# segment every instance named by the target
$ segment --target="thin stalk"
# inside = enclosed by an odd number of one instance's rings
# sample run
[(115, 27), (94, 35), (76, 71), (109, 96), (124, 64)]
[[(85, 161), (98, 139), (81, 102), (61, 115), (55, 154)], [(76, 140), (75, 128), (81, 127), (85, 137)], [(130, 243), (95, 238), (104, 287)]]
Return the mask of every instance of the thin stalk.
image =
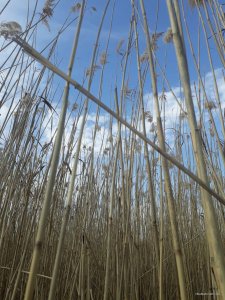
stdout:
[[(55, 261), (53, 270), (52, 274), (52, 278), (50, 288), (48, 299), (50, 300), (54, 299), (58, 272), (61, 259), (62, 250), (67, 222), (69, 217), (70, 209), (72, 198), (74, 186), (74, 184), (77, 168), (73, 168), (68, 192), (67, 201), (65, 207), (65, 213), (63, 219), (63, 221), (60, 232), (59, 239)], [(70, 67), (69, 76), (71, 76), (72, 68), (76, 54), (80, 33), (82, 23), (84, 14), (85, 0), (83, 0), (81, 5), (80, 14), (77, 27), (74, 38), (74, 42), (72, 50)], [(79, 156), (79, 151), (81, 143), (82, 142), (78, 143), (78, 151), (77, 149), (78, 154), (75, 159), (74, 162), (77, 166)], [(68, 95), (69, 97), (69, 92)]]
[[(188, 113), (188, 118), (192, 136), (192, 140), (199, 177), (205, 182), (208, 183), (208, 179), (206, 167), (204, 160), (204, 157), (200, 133), (198, 129), (194, 108), (191, 89), (189, 74), (186, 56), (185, 52), (183, 50), (184, 46), (181, 39), (178, 25), (173, 5), (171, 0), (167, 0), (167, 4), (171, 26), (173, 32), (174, 42), (179, 70), (183, 87), (186, 105)], [(205, 215), (206, 234), (210, 252), (211, 263), (222, 299), (225, 299), (225, 263), (224, 250), (220, 235), (215, 210), (211, 195), (201, 188), (202, 204), (204, 209)]]
[[(162, 157), (162, 165), (164, 174), (165, 184), (165, 190), (168, 203), (168, 207), (171, 227), (173, 247), (175, 256), (178, 276), (180, 295), (183, 300), (188, 298), (186, 289), (185, 276), (185, 271), (184, 267), (183, 256), (179, 234), (178, 227), (175, 210), (175, 201), (172, 190), (172, 186), (168, 166), (168, 162)], [(140, 0), (141, 7), (144, 23), (144, 27), (146, 39), (147, 48), (148, 52), (148, 56), (150, 71), (151, 75), (152, 89), (157, 120), (157, 130), (159, 142), (160, 147), (165, 150), (165, 141), (162, 124), (160, 112), (158, 94), (157, 87), (156, 76), (153, 59), (151, 43), (146, 14), (143, 0)]]
[[(55, 140), (50, 169), (49, 179), (47, 183), (45, 196), (40, 218), (38, 228), (33, 254), (28, 281), (26, 287), (25, 295), (24, 300), (32, 300), (34, 291), (36, 275), (38, 271), (42, 251), (44, 242), (45, 230), (47, 220), (49, 212), (52, 195), (58, 165), (63, 134), (67, 108), (68, 104), (69, 87), (70, 83), (67, 81), (65, 86), (60, 117), (58, 125), (58, 129)], [(71, 76), (76, 50), (74, 43), (68, 69), (68, 77), (71, 78)], [(75, 38), (75, 43), (77, 43), (76, 40)]]
[[(116, 151), (115, 155), (114, 162), (112, 177), (110, 194), (109, 205), (108, 223), (107, 242), (107, 252), (106, 263), (105, 278), (104, 291), (104, 295), (103, 299), (106, 300), (108, 299), (109, 287), (109, 282), (110, 262), (112, 243), (112, 235), (113, 215), (114, 202), (115, 192), (115, 180), (116, 176), (118, 159), (120, 143), (121, 143), (120, 130), (121, 125), (119, 122), (118, 127), (118, 135), (116, 145)], [(115, 92), (116, 102), (118, 103), (117, 89)]]
[[(158, 231), (156, 212), (156, 207), (154, 191), (152, 175), (150, 164), (148, 146), (146, 142), (144, 142), (144, 147), (146, 164), (148, 176), (148, 189), (150, 196), (150, 200), (152, 212), (152, 220), (154, 232), (154, 237), (156, 252), (156, 257), (158, 266), (159, 266), (160, 258)], [(143, 132), (145, 136), (147, 136), (146, 132), (145, 119), (144, 105), (143, 98), (143, 87), (141, 73), (140, 59), (139, 50), (139, 45), (137, 29), (136, 21), (136, 17), (134, 16), (133, 17), (135, 36), (135, 41), (137, 56), (137, 61), (138, 75), (139, 85), (140, 101), (142, 117), (142, 122)], [(133, 11), (133, 15), (134, 13), (134, 1), (132, 0)], [(162, 292), (162, 298), (163, 296), (163, 290)]]

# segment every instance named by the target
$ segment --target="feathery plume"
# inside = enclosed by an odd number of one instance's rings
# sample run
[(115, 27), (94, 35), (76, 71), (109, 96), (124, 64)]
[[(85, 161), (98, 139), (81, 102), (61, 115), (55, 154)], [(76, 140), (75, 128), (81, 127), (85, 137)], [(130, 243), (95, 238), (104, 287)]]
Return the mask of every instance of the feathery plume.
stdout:
[(42, 19), (43, 24), (47, 27), (50, 32), (50, 28), (47, 17), (48, 18), (52, 17), (53, 13), (53, 9), (54, 3), (55, 0), (46, 0), (46, 1), (42, 10), (42, 13), (40, 14)]
[(153, 117), (150, 111), (146, 111), (144, 114), (147, 121), (150, 123), (153, 121)]
[(180, 120), (183, 120), (187, 118), (187, 113), (183, 111), (181, 111), (179, 116)]
[(89, 67), (86, 71), (86, 77), (90, 76), (97, 70), (101, 68), (100, 66), (96, 65), (94, 65), (92, 69), (90, 68)]
[(22, 30), (21, 25), (14, 21), (10, 21), (12, 22), (4, 22), (0, 23), (0, 36), (2, 36), (7, 39), (9, 37), (13, 37), (17, 35), (22, 33)]
[(164, 35), (164, 38), (163, 39), (164, 43), (171, 43), (173, 40), (173, 35), (171, 27), (170, 29), (169, 27)]
[(133, 90), (128, 87), (128, 82), (126, 82), (126, 84), (124, 86), (123, 92), (125, 97), (128, 98), (130, 98), (132, 95)]
[(78, 106), (77, 102), (76, 104), (75, 102), (72, 107), (72, 111), (73, 111), (77, 110)]
[(81, 5), (79, 2), (77, 3), (71, 7), (71, 11), (73, 12), (77, 12), (81, 9)]
[(106, 52), (102, 52), (102, 54), (100, 56), (100, 61), (99, 61), (101, 65), (105, 65), (107, 62), (107, 56)]
[(44, 16), (51, 17), (53, 14), (53, 10), (54, 0), (46, 0), (44, 7), (42, 11), (42, 15)]
[(121, 39), (117, 45), (116, 50), (116, 51), (119, 55), (123, 55), (124, 53), (125, 52), (121, 51), (122, 45), (123, 47), (124, 39)]
[(148, 59), (148, 54), (146, 50), (140, 57), (140, 62), (143, 63), (147, 61)]
[(151, 133), (154, 133), (156, 130), (156, 125), (153, 123), (151, 123), (150, 130)]
[(158, 33), (154, 33), (152, 36), (152, 41), (151, 39), (152, 43), (152, 50), (155, 51), (158, 49), (158, 44), (157, 46), (158, 39), (162, 36), (164, 32), (160, 32)]
[(217, 106), (213, 101), (209, 101), (207, 102), (206, 102), (204, 106), (205, 106), (205, 109), (212, 110), (212, 109), (216, 109), (217, 107)]

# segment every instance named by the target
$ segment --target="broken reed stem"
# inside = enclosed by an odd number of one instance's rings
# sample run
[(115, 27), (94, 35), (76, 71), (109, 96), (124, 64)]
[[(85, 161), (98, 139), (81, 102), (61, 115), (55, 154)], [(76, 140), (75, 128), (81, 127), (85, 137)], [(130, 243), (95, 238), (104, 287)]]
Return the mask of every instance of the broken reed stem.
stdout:
[[(38, 272), (36, 276), (51, 280), (52, 278), (52, 277), (42, 274), (38, 274)], [(0, 269), (8, 270), (12, 270), (11, 269), (10, 267), (0, 266)], [(30, 274), (30, 272), (29, 271), (21, 270), (22, 273), (26, 274)]]

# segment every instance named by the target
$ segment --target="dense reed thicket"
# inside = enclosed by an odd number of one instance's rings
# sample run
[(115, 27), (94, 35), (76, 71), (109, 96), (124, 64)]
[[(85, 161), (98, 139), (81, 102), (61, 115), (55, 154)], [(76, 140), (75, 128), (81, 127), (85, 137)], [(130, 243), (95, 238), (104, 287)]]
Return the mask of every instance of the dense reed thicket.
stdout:
[[(25, 28), (13, 20), (5, 20), (0, 25), (0, 148), (0, 300), (60, 299), (105, 299), (127, 300), (138, 299), (225, 299), (225, 171), (225, 118), (224, 41), (225, 19), (224, 5), (220, 0), (196, 1), (171, 0), (163, 1), (126, 0), (129, 27), (123, 39), (115, 39), (114, 26), (121, 1), (96, 1), (96, 6), (86, 0), (75, 2), (61, 24), (57, 23), (57, 31), (51, 31), (64, 4), (63, 0), (27, 1), (27, 19)], [(85, 23), (88, 18), (97, 19), (98, 23), (88, 57), (82, 48), (85, 38)], [(6, 13), (13, 0), (0, 4), (0, 15)], [(73, 38), (63, 46), (61, 40), (72, 33)], [(192, 19), (197, 26), (193, 37)], [(46, 41), (43, 37), (43, 31), (51, 37)], [(65, 61), (66, 53), (70, 50), (69, 62)], [(164, 32), (158, 30), (159, 24), (163, 24)], [(161, 20), (166, 12), (167, 18), (164, 24)], [(82, 62), (89, 66), (81, 70)], [(153, 19), (151, 9), (157, 11)]]

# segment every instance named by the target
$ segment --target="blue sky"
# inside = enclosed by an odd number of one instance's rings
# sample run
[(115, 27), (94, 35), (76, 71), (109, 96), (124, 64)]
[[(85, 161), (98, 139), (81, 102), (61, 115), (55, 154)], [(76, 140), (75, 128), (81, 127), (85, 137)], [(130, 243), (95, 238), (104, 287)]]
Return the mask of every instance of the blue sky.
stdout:
[[(84, 72), (84, 68), (89, 66), (97, 31), (106, 1), (104, 0), (88, 0), (87, 9), (83, 24), (77, 58), (75, 77), (79, 80), (82, 76)], [(114, 79), (114, 74), (119, 75), (119, 57), (115, 53), (115, 49), (117, 44), (120, 39), (125, 39), (126, 43), (129, 28), (131, 13), (131, 6), (129, 0), (120, 1), (116, 0), (111, 39), (109, 47), (109, 59), (110, 64), (107, 66), (113, 72), (106, 72), (107, 79), (111, 82), (110, 77)], [(40, 45), (39, 49), (46, 44), (49, 40), (58, 30), (68, 14), (72, 5), (78, 1), (60, 1), (56, 8), (53, 16), (49, 21), (51, 32), (42, 24), (39, 26), (40, 30), (37, 36), (38, 45)], [(169, 26), (169, 22), (166, 4), (166, 0), (159, 0), (159, 9), (157, 18), (157, 1), (145, 1), (147, 15), (150, 31), (154, 33), (156, 26), (157, 19), (157, 32), (165, 32)], [(167, 57), (166, 62), (170, 81), (172, 86), (179, 85), (179, 79), (176, 64), (173, 45), (165, 45), (161, 40), (159, 42), (159, 48), (156, 55), (163, 66), (165, 63), (165, 52), (167, 52)], [(21, 1), (16, 0), (12, 0), (8, 7), (1, 16), (1, 21), (8, 21), (13, 19), (25, 27), (26, 16), (27, 10), (25, 5), (21, 5)], [(72, 24), (69, 29), (62, 37), (58, 47), (59, 61), (62, 59), (61, 66), (66, 70), (72, 42), (75, 24)], [(199, 22), (196, 9), (191, 9), (185, 0), (185, 12), (195, 50), (197, 49), (198, 27)], [(112, 0), (105, 20), (99, 46), (99, 53), (105, 49), (111, 19), (113, 0)], [(202, 40), (201, 47), (202, 70), (203, 74), (210, 71), (208, 62), (206, 49), (204, 45), (204, 40)], [(187, 51), (189, 59), (189, 68), (192, 81), (196, 79), (196, 72), (190, 56), (190, 51)], [(211, 49), (216, 69), (221, 67), (215, 47), (211, 42)], [(145, 48), (145, 40), (141, 26), (139, 26), (140, 38), (140, 48), (143, 52)], [(131, 72), (136, 70), (136, 62), (134, 55), (132, 65)], [(39, 1), (38, 10), (40, 13), (44, 3), (44, 1)], [(95, 7), (96, 11), (92, 11), (91, 7)], [(31, 8), (35, 1), (31, 1)], [(76, 13), (70, 16), (75, 17)], [(32, 8), (29, 10), (32, 12)], [(186, 44), (188, 48), (187, 40)]]

